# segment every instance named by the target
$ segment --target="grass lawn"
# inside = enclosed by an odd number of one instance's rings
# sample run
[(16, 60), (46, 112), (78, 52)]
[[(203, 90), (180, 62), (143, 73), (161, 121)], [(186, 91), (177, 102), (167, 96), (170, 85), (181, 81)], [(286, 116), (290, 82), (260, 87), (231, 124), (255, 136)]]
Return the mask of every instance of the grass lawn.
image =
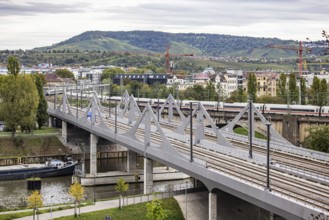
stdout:
[(55, 135), (60, 134), (59, 130), (54, 128), (44, 128), (42, 129), (33, 131), (33, 134), (28, 134), (17, 131), (16, 138), (21, 138), (22, 142), (21, 146), (16, 146), (14, 141), (11, 137), (11, 132), (0, 132), (0, 158), (17, 157), (32, 156), (41, 155), (55, 155), (59, 154), (59, 148), (65, 153), (69, 153), (69, 150), (65, 148)]
[[(77, 220), (75, 219), (84, 220), (104, 220), (105, 216), (109, 216), (115, 220), (146, 220), (146, 202), (137, 204), (126, 206), (121, 210), (117, 208), (110, 209), (81, 214), (78, 218), (74, 218), (72, 210), (72, 216), (70, 216), (59, 218), (55, 218), (62, 220)], [(168, 216), (165, 220), (184, 220), (183, 215), (177, 202), (173, 197), (168, 199), (164, 199), (160, 200), (162, 203), (164, 209), (167, 210)]]
[[(249, 130), (245, 128), (241, 127), (238, 127), (234, 129), (234, 132), (238, 134), (248, 136)], [(255, 137), (261, 139), (267, 139), (265, 138), (267, 137), (262, 134), (256, 131), (255, 132)]]

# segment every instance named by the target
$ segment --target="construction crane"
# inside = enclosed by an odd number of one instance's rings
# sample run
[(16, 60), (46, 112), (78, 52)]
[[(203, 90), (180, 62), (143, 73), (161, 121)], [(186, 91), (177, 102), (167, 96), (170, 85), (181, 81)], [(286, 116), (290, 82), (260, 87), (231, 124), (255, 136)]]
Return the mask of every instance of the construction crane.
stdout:
[(170, 45), (169, 43), (166, 48), (165, 59), (165, 65), (166, 73), (170, 75), (174, 72), (172, 72), (173, 68), (173, 63), (170, 62), (170, 57), (175, 57), (190, 56), (194, 56), (194, 54), (171, 54), (169, 53)]
[(308, 52), (309, 50), (309, 48), (304, 48), (303, 47), (301, 40), (298, 47), (285, 45), (269, 45), (270, 48), (276, 48), (289, 50), (293, 50), (297, 52), (298, 55), (299, 53), (299, 75), (302, 76), (303, 66), (303, 50), (306, 49)]

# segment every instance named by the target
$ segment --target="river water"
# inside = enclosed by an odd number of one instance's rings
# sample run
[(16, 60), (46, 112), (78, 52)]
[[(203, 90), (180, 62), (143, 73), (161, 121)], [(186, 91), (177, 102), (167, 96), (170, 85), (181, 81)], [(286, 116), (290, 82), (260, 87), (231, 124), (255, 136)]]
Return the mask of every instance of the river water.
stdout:
[[(44, 178), (42, 181), (41, 193), (44, 205), (52, 205), (68, 203), (73, 201), (68, 192), (72, 180), (72, 176), (63, 176), (65, 177)], [(27, 189), (27, 180), (13, 180), (11, 181), (0, 181), (0, 210), (6, 208), (26, 207), (26, 197), (32, 192)], [(103, 185), (105, 186), (85, 187), (86, 200), (103, 199), (112, 198), (118, 196), (118, 192), (115, 192), (114, 185)], [(118, 158), (114, 159), (106, 159), (98, 160), (97, 169), (98, 167), (98, 172), (115, 171), (124, 171), (126, 168), (126, 158)], [(174, 181), (154, 182), (154, 186), (153, 191), (158, 192), (162, 192), (177, 189), (183, 189), (186, 187), (191, 187), (191, 182), (186, 183), (186, 180), (178, 180)], [(130, 183), (127, 195), (143, 193), (143, 183)], [(138, 165), (141, 169), (143, 165), (143, 158), (138, 156)], [(88, 161), (86, 161), (86, 169), (89, 170)], [(160, 166), (160, 164), (155, 164), (155, 166)]]

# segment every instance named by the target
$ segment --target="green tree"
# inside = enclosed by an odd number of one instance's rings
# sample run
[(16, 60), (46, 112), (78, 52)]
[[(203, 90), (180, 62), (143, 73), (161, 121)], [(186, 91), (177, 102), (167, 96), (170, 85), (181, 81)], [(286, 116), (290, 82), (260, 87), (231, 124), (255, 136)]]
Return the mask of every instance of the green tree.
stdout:
[(43, 206), (42, 196), (40, 195), (39, 191), (33, 191), (27, 198), (28, 207), (31, 208), (33, 208), (33, 220), (35, 219), (35, 216), (37, 208), (39, 208)]
[(21, 130), (27, 130), (31, 131), (34, 127), (36, 119), (37, 110), (39, 101), (39, 97), (37, 89), (31, 75), (19, 75), (16, 77), (11, 75), (0, 77), (0, 98), (2, 101), (0, 104), (0, 114), (1, 118), (5, 121), (7, 128), (12, 131), (12, 136), (14, 139), (18, 126), (21, 126)]
[(73, 72), (72, 72), (67, 69), (56, 69), (55, 72), (55, 74), (62, 78), (72, 78), (73, 80), (74, 76)]
[(292, 73), (290, 74), (289, 75), (289, 84), (288, 82), (289, 88), (289, 96), (291, 103), (295, 103), (298, 104), (299, 102), (299, 93), (296, 80), (296, 75)]
[(20, 71), (20, 65), (19, 61), (16, 57), (12, 56), (9, 56), (7, 59), (7, 66), (8, 74), (13, 74), (11, 75), (17, 76)]
[(38, 128), (41, 129), (41, 128), (47, 120), (49, 117), (47, 111), (48, 105), (47, 107), (47, 102), (44, 95), (43, 90), (42, 82), (39, 76), (36, 76), (36, 80), (35, 82), (36, 86), (39, 96), (39, 102), (37, 112), (36, 118), (37, 117)]
[(113, 76), (116, 74), (121, 74), (125, 72), (120, 68), (108, 68), (104, 69), (104, 70), (101, 75), (101, 82), (103, 82), (103, 80), (113, 79)]
[(279, 77), (278, 87), (277, 92), (277, 96), (281, 98), (283, 103), (287, 103), (287, 91), (286, 93), (287, 78), (286, 74), (282, 73), (281, 73)]
[(156, 198), (155, 197), (152, 201), (146, 204), (147, 211), (146, 218), (150, 220), (163, 220), (167, 218), (168, 216), (166, 212), (166, 210), (164, 210), (161, 202)]
[(217, 100), (217, 96), (215, 86), (213, 82), (209, 80), (206, 84), (206, 86), (205, 90), (207, 94), (207, 99), (205, 100), (213, 101)]
[(307, 130), (309, 133), (309, 134), (305, 139), (306, 146), (311, 149), (324, 152), (329, 153), (329, 126), (327, 125), (325, 126), (313, 126), (307, 129)]
[(319, 97), (318, 102), (319, 100), (318, 105), (321, 106), (325, 106), (327, 103), (327, 97), (328, 91), (326, 79), (322, 79), (320, 82), (319, 94), (318, 95)]
[(256, 94), (257, 90), (257, 81), (256, 77), (254, 73), (250, 73), (248, 79), (247, 85), (248, 93), (249, 97), (251, 98), (253, 102), (256, 102), (256, 98), (257, 98)]
[(314, 76), (312, 86), (311, 84), (310, 95), (310, 103), (314, 105), (319, 105), (320, 102), (319, 101), (320, 85), (320, 81), (318, 77)]
[(121, 202), (122, 198), (122, 194), (128, 190), (129, 189), (129, 185), (127, 182), (126, 184), (124, 180), (121, 176), (118, 181), (116, 187), (115, 185), (115, 189), (118, 193), (119, 191), (120, 196), (119, 201), (119, 205), (120, 209), (122, 209), (122, 205)]
[(85, 192), (84, 187), (79, 183), (76, 181), (70, 186), (69, 191), (70, 196), (74, 199), (75, 206), (74, 211), (74, 216), (77, 216), (77, 205), (78, 203), (80, 207), (80, 205), (81, 200), (84, 198)]
[(244, 92), (242, 86), (239, 86), (237, 92), (237, 98), (238, 102), (246, 102), (247, 100), (247, 95), (245, 91)]
[(303, 77), (300, 78), (301, 94), (301, 105), (305, 105), (306, 103), (307, 92), (306, 81)]

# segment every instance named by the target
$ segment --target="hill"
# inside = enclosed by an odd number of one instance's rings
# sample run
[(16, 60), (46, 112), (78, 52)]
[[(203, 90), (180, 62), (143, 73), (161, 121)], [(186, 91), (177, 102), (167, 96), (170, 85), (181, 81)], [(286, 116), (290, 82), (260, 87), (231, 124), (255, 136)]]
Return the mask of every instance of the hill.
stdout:
[(269, 48), (269, 45), (295, 45), (297, 48), (297, 41), (287, 40), (281, 40), (277, 38), (261, 38), (242, 36), (236, 36), (217, 34), (176, 33), (171, 33), (151, 31), (119, 31), (115, 32), (111, 31), (88, 31), (64, 41), (50, 46), (34, 49), (39, 51), (50, 50), (69, 50), (73, 51), (77, 50), (82, 51), (88, 50), (125, 52), (148, 53), (164, 53), (168, 45), (170, 45), (170, 53), (175, 54), (192, 53), (196, 55), (223, 56), (244, 56), (254, 58), (261, 58), (265, 57), (272, 58), (292, 58), (296, 57), (296, 51), (280, 49)]

